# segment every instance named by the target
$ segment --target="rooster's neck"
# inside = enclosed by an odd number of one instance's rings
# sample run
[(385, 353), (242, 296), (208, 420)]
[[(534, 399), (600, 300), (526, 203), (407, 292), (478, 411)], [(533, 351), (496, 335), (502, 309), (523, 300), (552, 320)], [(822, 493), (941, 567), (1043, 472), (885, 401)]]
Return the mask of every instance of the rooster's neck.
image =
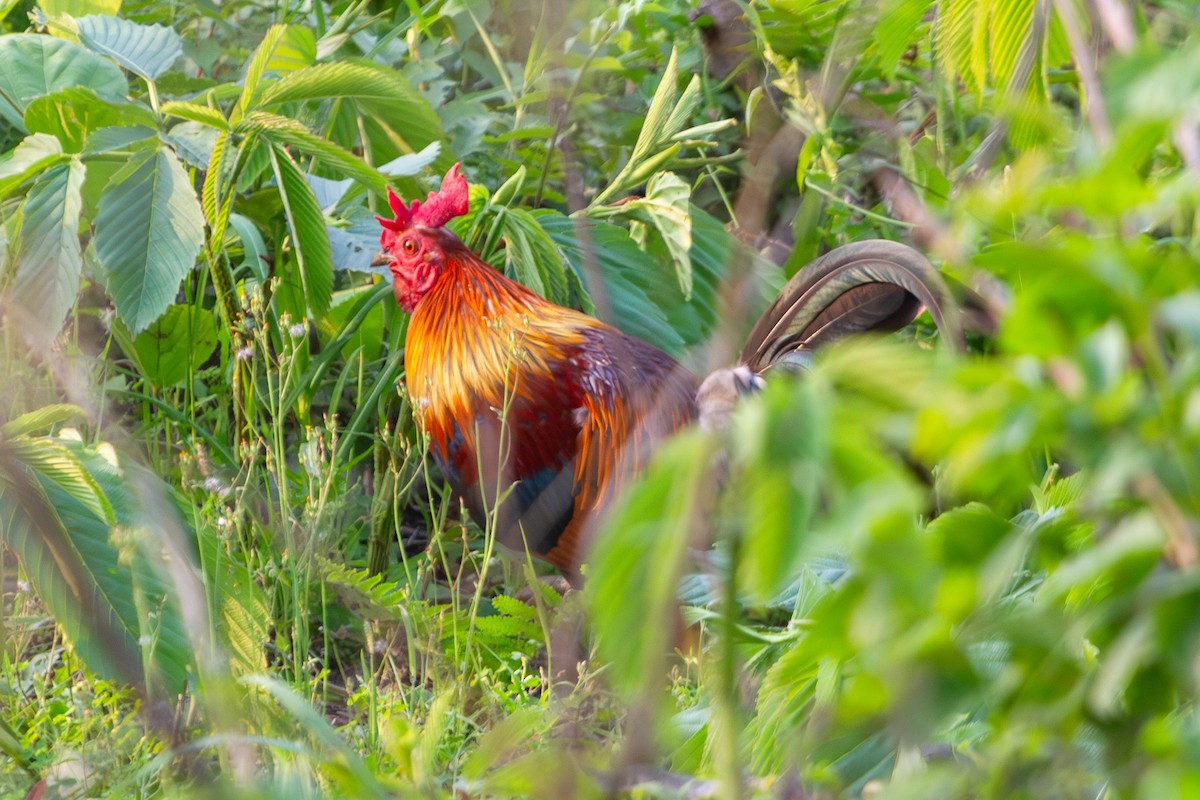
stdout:
[(567, 323), (576, 313), (554, 305), (491, 268), (464, 248), (462, 252), (448, 252), (444, 269), (412, 314), (406, 341), (405, 364), (409, 392), (416, 411), (437, 428), (437, 420), (454, 418), (461, 426), (473, 409), (502, 406), (513, 385), (515, 369), (545, 371), (553, 357), (552, 349), (570, 344), (575, 337)]

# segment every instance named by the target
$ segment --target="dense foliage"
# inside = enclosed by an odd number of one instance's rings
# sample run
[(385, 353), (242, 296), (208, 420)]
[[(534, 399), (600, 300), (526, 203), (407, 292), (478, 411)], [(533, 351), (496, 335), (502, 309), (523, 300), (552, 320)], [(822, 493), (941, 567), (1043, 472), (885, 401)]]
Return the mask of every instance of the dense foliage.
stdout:
[[(138, 0), (0, 0), (0, 522), (4, 647), (0, 660), (0, 792), (18, 798), (39, 781), (56, 796), (252, 797), (371, 796), (1189, 797), (1199, 785), (1200, 604), (1200, 238), (1200, 21), (1193, 3), (1107, 0), (712, 0), (511, 2), (151, 3)], [(838, 343), (801, 376), (774, 376), (722, 432), (690, 431), (667, 443), (599, 536), (582, 591), (564, 592), (465, 518), (428, 460), (402, 389), (405, 323), (374, 257), (387, 188), (418, 198), (457, 160), (471, 181), (472, 212), (453, 225), (487, 260), (548, 298), (588, 310), (703, 370), (730, 361), (754, 316), (788, 275), (836, 244), (873, 237), (910, 240), (978, 296), (966, 355), (943, 346), (925, 319), (892, 339)]]

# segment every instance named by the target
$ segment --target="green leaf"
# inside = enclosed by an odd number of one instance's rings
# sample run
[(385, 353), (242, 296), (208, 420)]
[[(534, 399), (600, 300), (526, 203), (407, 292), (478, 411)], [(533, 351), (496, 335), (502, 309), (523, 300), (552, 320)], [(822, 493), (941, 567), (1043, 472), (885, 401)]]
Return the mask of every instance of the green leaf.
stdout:
[(929, 8), (933, 5), (932, 0), (888, 0), (881, 4), (879, 21), (871, 28), (879, 54), (880, 69), (887, 77), (894, 77), (900, 60), (913, 45), (916, 32)]
[(523, 209), (509, 208), (503, 210), (503, 216), (501, 236), (507, 245), (505, 254), (513, 275), (521, 282), (553, 302), (564, 304), (569, 302), (567, 282), (565, 272), (566, 266), (553, 241), (531, 213)]
[(672, 282), (661, 281), (662, 270), (632, 239), (624, 228), (590, 218), (571, 219), (551, 211), (537, 211), (533, 215), (554, 241), (595, 301), (597, 316), (632, 336), (654, 344), (673, 356), (681, 356), (686, 342), (669, 321), (665, 307), (682, 301)]
[(143, 686), (149, 700), (172, 698), (182, 690), (192, 668), (191, 648), (182, 619), (181, 598), (165, 578), (164, 536), (175, 522), (159, 514), (152, 524), (138, 495), (125, 480), (134, 474), (149, 495), (166, 489), (152, 477), (129, 466), (124, 471), (96, 449), (63, 438), (26, 439), (0, 442), (0, 527), (6, 544), (17, 554), (38, 593), (82, 659), (101, 676)]
[(8, 292), (13, 311), (24, 321), (23, 329), (42, 346), (48, 345), (58, 333), (78, 294), (82, 264), (82, 252), (79, 235), (82, 202), (80, 193), (86, 170), (81, 160), (73, 159), (46, 170), (34, 183), (21, 207), (21, 221), (17, 241), (14, 278)]
[(134, 344), (139, 364), (146, 375), (157, 387), (163, 388), (183, 382), (210, 357), (218, 344), (216, 318), (211, 311), (190, 305), (174, 305), (136, 338)]
[(90, 133), (109, 127), (140, 126), (150, 130), (156, 127), (157, 121), (149, 109), (139, 104), (122, 101), (112, 101), (101, 98), (90, 88), (73, 87), (60, 90), (33, 100), (26, 109), (24, 121), (28, 131), (46, 133), (56, 137), (68, 152), (83, 152)]
[(134, 334), (139, 333), (166, 310), (177, 294), (181, 280), (194, 265), (204, 241), (204, 218), (188, 174), (176, 156), (166, 149), (162, 149), (140, 159), (114, 178), (101, 197), (95, 223), (95, 250), (118, 313)]
[(116, 521), (113, 507), (95, 479), (71, 450), (61, 442), (51, 438), (42, 437), (16, 436), (6, 440), (3, 445), (6, 451), (44, 479), (50, 481), (97, 518), (107, 525), (113, 525)]
[(64, 88), (75, 87), (91, 88), (102, 99), (121, 101), (128, 94), (128, 83), (118, 67), (111, 60), (102, 57), (77, 44), (48, 36), (31, 34), (0, 35), (0, 116), (19, 129), (25, 131), (23, 120), (26, 108), (32, 100)]
[(193, 103), (169, 101), (162, 104), (161, 109), (164, 114), (199, 123), (220, 130), (227, 130), (228, 122), (223, 114), (217, 109)]
[(283, 77), (263, 90), (259, 99), (259, 106), (266, 106), (292, 102), (333, 99), (366, 99), (386, 102), (394, 99), (397, 93), (395, 75), (366, 64), (353, 62), (334, 62), (301, 68)]
[(715, 443), (695, 429), (662, 444), (642, 479), (628, 489), (595, 541), (591, 557), (586, 594), (599, 649), (609, 667), (608, 677), (615, 688), (629, 696), (641, 688), (643, 681), (666, 673), (666, 654), (671, 645), (659, 626), (645, 621), (673, 619), (677, 586), (684, 556), (715, 488), (710, 468)]
[(243, 122), (235, 128), (235, 132), (254, 131), (261, 133), (262, 137), (274, 143), (295, 149), (337, 172), (354, 178), (377, 194), (386, 196), (387, 184), (383, 175), (368, 165), (355, 155), (333, 143), (313, 133), (301, 123), (291, 118), (254, 110), (248, 114)]
[(333, 279), (332, 254), (323, 216), (315, 197), (303, 174), (285, 150), (276, 145), (270, 148), (271, 159), (286, 217), (286, 222), (291, 238), (291, 244), (309, 312), (315, 318), (320, 318), (328, 310), (331, 299)]
[(47, 134), (35, 133), (27, 137), (0, 160), (0, 197), (4, 196), (8, 191), (26, 181), (52, 164), (65, 159), (61, 142), (56, 138)]
[(285, 74), (310, 66), (316, 59), (316, 45), (313, 33), (307, 28), (291, 25), (273, 25), (267, 32), (248, 64), (241, 94), (236, 107), (234, 118), (240, 118), (256, 104), (264, 77), (269, 74)]
[(103, 14), (114, 15), (120, 10), (121, 0), (40, 0), (38, 5), (45, 15), (52, 18), (62, 16), (80, 17), (89, 14)]
[(743, 403), (735, 416), (732, 455), (736, 463), (737, 501), (745, 525), (739, 583), (759, 604), (766, 604), (793, 575), (798, 558), (803, 549), (825, 471), (827, 415), (810, 381), (790, 381), (782, 376), (770, 382), (756, 402)]
[(419, 152), (401, 155), (390, 161), (378, 167), (379, 171), (391, 177), (413, 176), (418, 174), (437, 159), (441, 150), (441, 141), (432, 141)]
[(187, 120), (171, 128), (163, 138), (187, 163), (202, 170), (207, 170), (215, 147), (218, 131), (211, 127), (191, 120)]
[[(374, 160), (378, 163), (392, 160), (398, 156), (420, 152), (434, 142), (444, 142), (441, 119), (428, 100), (405, 79), (393, 70), (368, 62), (352, 62), (382, 76), (389, 93), (384, 97), (358, 97), (353, 99)], [(433, 164), (440, 170), (448, 169), (455, 161), (453, 154), (444, 146)]]
[(588, 209), (588, 214), (595, 217), (630, 216), (648, 222), (659, 232), (671, 255), (675, 265), (677, 279), (685, 300), (690, 299), (693, 285), (692, 266), (690, 256), (692, 237), (690, 190), (687, 184), (675, 174), (668, 172), (655, 173), (648, 183), (646, 196), (617, 206), (593, 206)]
[(229, 224), (234, 230), (241, 241), (243, 254), (241, 266), (248, 268), (261, 282), (268, 279), (268, 270), (267, 265), (270, 253), (261, 234), (250, 219), (242, 215), (234, 213), (229, 215)]
[(151, 82), (169, 69), (183, 53), (182, 39), (173, 29), (158, 24), (144, 25), (114, 16), (89, 15), (75, 19), (81, 42), (90, 49), (111, 57), (125, 68)]
[(39, 408), (12, 419), (5, 423), (0, 429), (0, 436), (10, 438), (37, 433), (48, 433), (56, 426), (69, 420), (86, 417), (86, 412), (78, 406), (67, 404), (55, 404)]

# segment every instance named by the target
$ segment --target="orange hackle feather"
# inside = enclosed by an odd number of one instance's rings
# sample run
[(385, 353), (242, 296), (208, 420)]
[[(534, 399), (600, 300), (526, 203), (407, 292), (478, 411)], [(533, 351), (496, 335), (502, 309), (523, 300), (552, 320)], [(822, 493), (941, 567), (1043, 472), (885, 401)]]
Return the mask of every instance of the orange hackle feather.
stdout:
[[(420, 239), (411, 246), (422, 249), (407, 268), (401, 257), (394, 264), (398, 297), (415, 283), (410, 274), (436, 262), (436, 275), (413, 303), (405, 347), (406, 380), (417, 418), (431, 440), (434, 457), (480, 524), (494, 523), (498, 540), (517, 551), (525, 548), (572, 574), (583, 559), (589, 532), (630, 473), (646, 463), (652, 443), (694, 418), (696, 379), (662, 351), (579, 312), (549, 302), (486, 265), (442, 225), (447, 220), (420, 216), (425, 209), (464, 208), (433, 195), (423, 206), (392, 203), (403, 210), (384, 232), (384, 251), (403, 250), (409, 237)], [(442, 193), (461, 193), (453, 169), (443, 183)]]

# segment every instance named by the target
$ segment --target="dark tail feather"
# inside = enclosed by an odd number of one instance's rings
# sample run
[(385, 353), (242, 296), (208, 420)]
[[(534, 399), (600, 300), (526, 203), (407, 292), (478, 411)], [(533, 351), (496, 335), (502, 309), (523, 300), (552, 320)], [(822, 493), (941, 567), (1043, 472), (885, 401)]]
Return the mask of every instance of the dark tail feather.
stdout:
[(804, 362), (806, 353), (826, 343), (860, 332), (893, 332), (914, 320), (926, 308), (943, 336), (959, 349), (964, 348), (958, 310), (941, 276), (923, 255), (907, 245), (885, 240), (869, 240), (841, 246), (800, 269), (754, 326), (742, 353), (742, 361), (756, 373), (782, 362)]

